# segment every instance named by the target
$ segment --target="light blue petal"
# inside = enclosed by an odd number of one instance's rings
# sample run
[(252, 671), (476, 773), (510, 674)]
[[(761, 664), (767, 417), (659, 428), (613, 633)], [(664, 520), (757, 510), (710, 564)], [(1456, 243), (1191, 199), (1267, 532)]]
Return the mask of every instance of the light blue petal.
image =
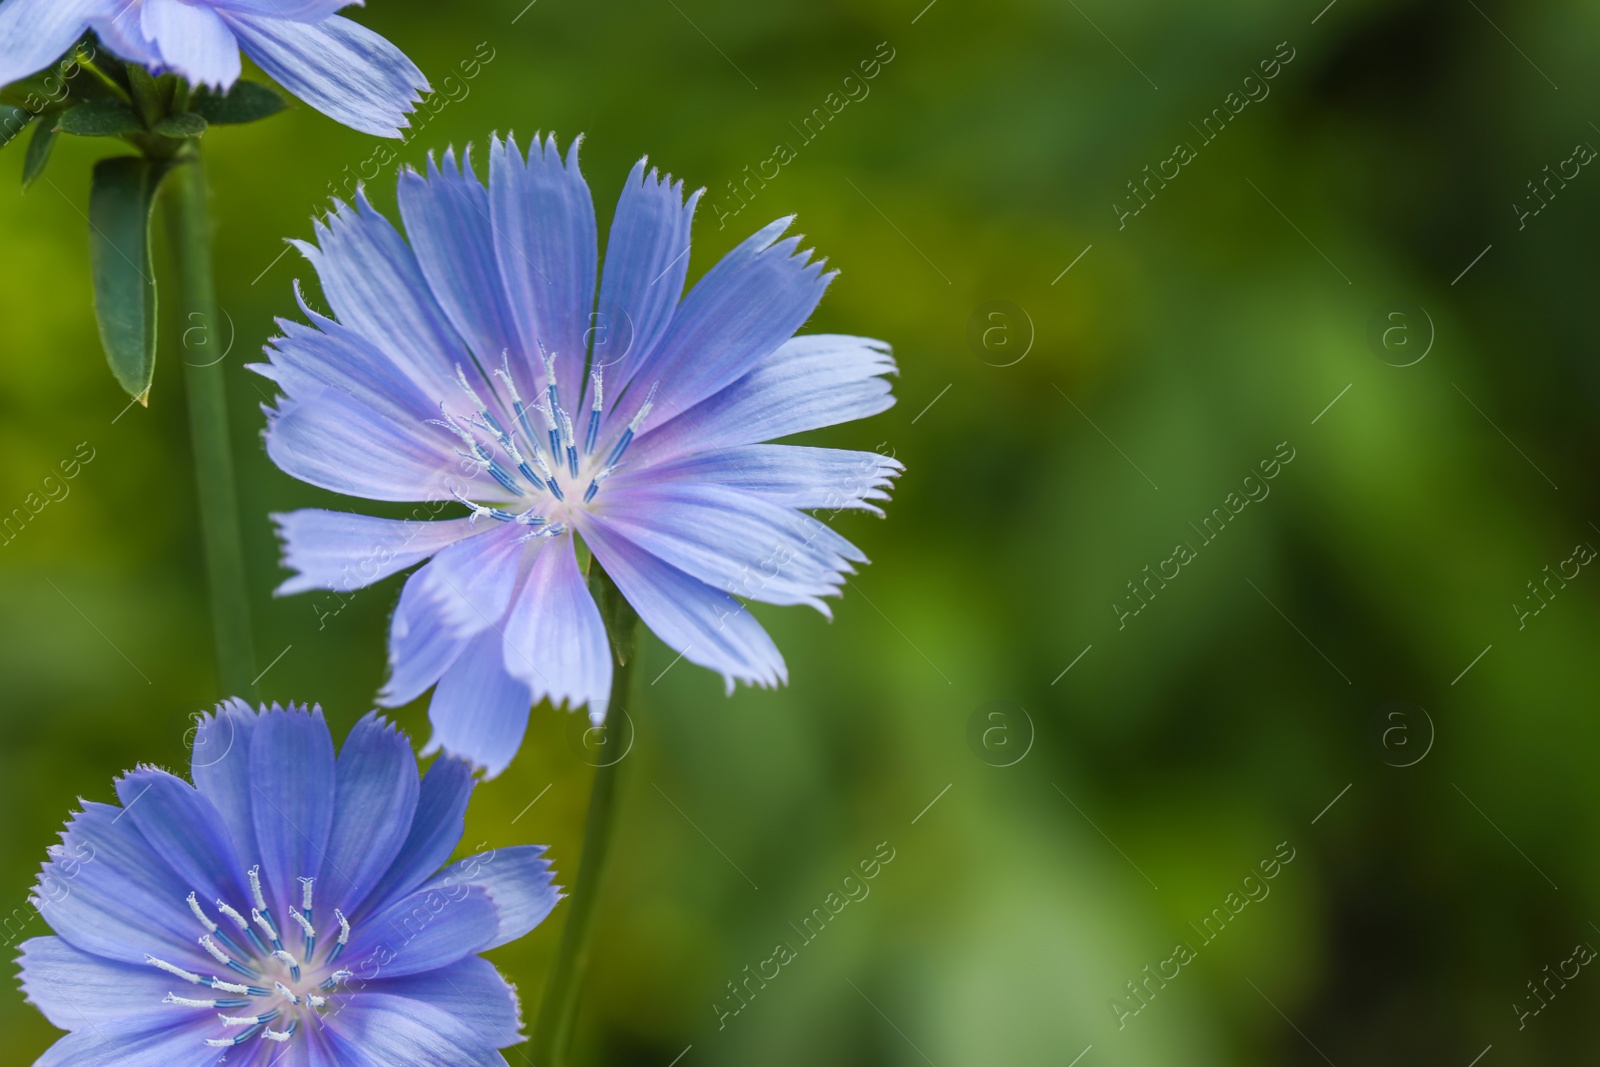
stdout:
[(505, 622), (504, 665), (507, 672), (529, 685), (534, 701), (547, 698), (557, 707), (565, 703), (574, 710), (587, 704), (594, 722), (603, 722), (609, 697), (613, 669), (610, 646), (600, 612), (577, 565), (573, 538), (562, 536), (543, 544)]
[(407, 580), (391, 624), (389, 652), (391, 676), (378, 701), (385, 706), (398, 707), (417, 697), (457, 660), (469, 639), (491, 627), (497, 630), (511, 600), (524, 547), (517, 540), (528, 532), (518, 525), (494, 523), (491, 529), (443, 549)]
[(159, 768), (144, 767), (118, 778), (114, 786), (124, 809), (126, 821), (130, 821), (181, 882), (186, 884), (206, 902), (220, 898), (235, 902), (244, 899), (245, 887), (244, 872), (222, 817), (214, 805), (190, 784)]
[(793, 508), (833, 510), (860, 509), (884, 516), (874, 501), (887, 501), (894, 480), (904, 469), (897, 459), (880, 453), (786, 445), (756, 444), (723, 448), (636, 471), (631, 469), (620, 473), (607, 483), (607, 490), (664, 481), (697, 481), (748, 491), (769, 502)]
[(280, 398), (276, 408), (264, 408), (268, 422), (265, 438), (268, 455), (287, 474), (331, 491), (369, 499), (412, 502), (449, 499), (456, 491), (482, 501), (501, 501), (509, 496), (486, 474), (476, 478), (461, 475), (462, 460), (453, 451), (454, 438), (441, 429), (433, 441), (422, 440), (422, 432), (431, 427), (404, 427), (347, 394), (330, 389), (311, 399)]
[(419, 775), (408, 737), (373, 711), (356, 724), (341, 748), (337, 763), (337, 783), (333, 820), (321, 875), (315, 887), (314, 908), (325, 924), (336, 907), (347, 914), (354, 912), (387, 872), (409, 835), (419, 796)]
[(433, 440), (438, 433), (426, 420), (440, 418), (438, 387), (433, 383), (421, 383), (411, 376), (407, 365), (396, 360), (365, 335), (314, 312), (306, 305), (297, 283), (296, 297), (311, 326), (278, 319), (283, 335), (272, 339), (265, 348), (268, 364), (248, 364), (247, 368), (275, 382), (291, 398), (311, 398), (329, 390), (353, 396), (405, 428), (413, 429), (426, 440)]
[(464, 832), (464, 815), (474, 784), (471, 765), (465, 761), (441, 757), (431, 765), (423, 779), (413, 820), (405, 842), (390, 868), (352, 919), (375, 913), (397, 898), (409, 894), (419, 887), (447, 861)]
[(696, 283), (679, 307), (659, 345), (641, 365), (635, 377), (639, 385), (659, 380), (666, 411), (659, 420), (686, 409), (738, 380), (792, 337), (814, 310), (835, 273), (824, 274), (822, 261), (810, 262), (810, 252), (799, 252), (800, 236), (778, 240), (793, 219), (782, 219), (764, 228), (732, 250)]
[(343, 1011), (327, 1016), (326, 1034), (339, 1067), (472, 1067), (504, 1067), (506, 1060), (481, 1035), (448, 1011), (414, 999), (375, 993), (353, 997)]
[(353, 986), (379, 978), (397, 978), (439, 969), (482, 951), (496, 937), (500, 923), (495, 903), (484, 888), (452, 886), (441, 888), (424, 888), (399, 900), (362, 922), (352, 924), (352, 934), (339, 965), (354, 972)]
[(155, 42), (162, 56), (162, 67), (178, 74), (197, 85), (202, 84), (225, 89), (232, 86), (241, 73), (242, 65), (237, 41), (226, 23), (213, 8), (177, 0), (143, 0), (140, 15), (141, 27), (146, 37)]
[(787, 681), (786, 667), (777, 646), (747, 610), (731, 597), (673, 567), (631, 542), (598, 516), (590, 516), (582, 528), (583, 535), (606, 571), (646, 625), (674, 651), (689, 661), (722, 673), (730, 694), (736, 680), (769, 688)]
[(497, 947), (523, 937), (547, 917), (562, 897), (549, 861), (543, 858), (546, 848), (542, 846), (514, 846), (472, 856), (453, 864), (427, 883), (429, 889), (465, 886), (484, 889), (497, 906), (499, 925), (495, 938), (485, 949)]
[(617, 397), (662, 338), (681, 298), (690, 260), (691, 230), (694, 212), (704, 190), (695, 191), (685, 204), (683, 183), (661, 178), (655, 170), (645, 173), (647, 161), (642, 158), (634, 167), (622, 191), (608, 237), (592, 351), (594, 366), (603, 367), (608, 393)]
[(604, 523), (636, 545), (692, 577), (741, 598), (782, 605), (807, 604), (832, 617), (821, 597), (838, 596), (846, 574), (855, 572), (850, 563), (866, 561), (860, 551), (822, 522), (799, 511), (775, 505), (745, 491), (692, 481), (641, 480), (641, 484), (620, 488), (607, 484)]
[(336, 201), (333, 212), (312, 227), (316, 243), (294, 242), (316, 271), (325, 296), (336, 318), (344, 325), (369, 339), (379, 351), (388, 354), (405, 373), (439, 401), (460, 394), (453, 380), (456, 365), (468, 362), (467, 350), (434, 299), (414, 254), (393, 225), (358, 192), (354, 205)]
[(539, 362), (539, 343), (558, 355), (556, 366), (561, 403), (575, 418), (580, 411), (590, 314), (594, 310), (598, 246), (593, 200), (577, 165), (581, 136), (572, 141), (564, 164), (553, 133), (541, 142), (537, 136), (525, 160), (513, 139), (491, 141), (489, 194), (496, 255), (520, 341), (521, 371), (531, 376), (517, 383), (530, 403), (538, 396), (528, 386), (545, 379)]
[(508, 766), (521, 744), (533, 700), (529, 686), (507, 673), (504, 667), (504, 640), (499, 630), (492, 627), (473, 639), (453, 665), (443, 675), (430, 703), (429, 718), (434, 731), (425, 753), (442, 750), (486, 769), (486, 778), (496, 777)]
[(395, 520), (316, 509), (307, 509), (272, 515), (283, 544), (283, 566), (297, 573), (274, 591), (282, 596), (320, 588), (351, 592), (410, 567), (475, 532), (467, 520)]
[(642, 434), (629, 453), (635, 466), (748, 444), (758, 443), (879, 413), (895, 404), (885, 375), (897, 372), (887, 344), (869, 339), (837, 335), (812, 335), (792, 338), (742, 378), (693, 408), (684, 417), (671, 419)]
[(492, 371), (502, 365), (502, 352), (521, 349), (495, 250), (488, 192), (473, 171), (470, 146), (458, 168), (452, 149), (445, 152), (442, 169), (430, 154), (427, 179), (408, 167), (401, 172), (398, 188), (398, 205), (419, 266), (440, 306), (460, 336), (466, 339), (484, 369)]
[(247, 55), (289, 92), (338, 122), (365, 133), (398, 138), (427, 83), (421, 71), (399, 49), (373, 31), (336, 15), (312, 24), (229, 11), (225, 15)]
[(234, 698), (220, 704), (213, 714), (199, 717), (191, 757), (191, 778), (195, 786), (215, 807), (233, 842), (235, 851), (241, 859), (257, 856), (250, 776), (250, 748), (258, 714), (241, 700)]
[(149, 966), (116, 962), (78, 950), (59, 937), (36, 937), (20, 944), (20, 982), (28, 1001), (37, 1007), (54, 1026), (64, 1030), (73, 1030), (132, 1015), (154, 1015), (163, 1012), (162, 999), (174, 987), (173, 977)]
[(138, 7), (115, 0), (94, 5), (102, 8), (102, 13), (90, 17), (89, 26), (104, 47), (122, 60), (151, 68), (158, 67), (162, 61), (158, 45), (143, 33)]
[(0, 7), (0, 86), (12, 83), (49, 66), (66, 52), (85, 31), (89, 18), (104, 15), (111, 11), (113, 0), (6, 0)]
[(361, 5), (364, 0), (211, 0), (213, 6), (221, 9), (281, 19), (311, 22), (320, 21), (353, 4)]
[(334, 746), (319, 706), (310, 710), (293, 706), (286, 710), (275, 708), (259, 716), (251, 748), (254, 819), (267, 898), (280, 926), (289, 927), (288, 909), (300, 907), (302, 890), (299, 877), (318, 878), (331, 829), (336, 776)]
[(384, 994), (419, 1001), (452, 1015), (490, 1046), (503, 1048), (522, 1041), (520, 1008), (516, 992), (487, 960), (473, 956), (437, 970), (402, 978), (374, 980), (364, 987), (363, 994)]
[(31, 900), (52, 930), (78, 950), (121, 962), (144, 966), (147, 954), (153, 954), (192, 971), (211, 973), (216, 964), (200, 950), (196, 940), (204, 931), (187, 908), (186, 899), (191, 890), (153, 850), (121, 807), (84, 801), (83, 810), (72, 817), (42, 871)]
[(205, 1046), (204, 1039), (215, 1035), (219, 1028), (215, 1013), (206, 1013), (199, 1018), (181, 1009), (162, 1009), (147, 1015), (108, 1021), (73, 1032), (58, 1041), (34, 1063), (35, 1067), (212, 1067), (220, 1061), (225, 1051)]

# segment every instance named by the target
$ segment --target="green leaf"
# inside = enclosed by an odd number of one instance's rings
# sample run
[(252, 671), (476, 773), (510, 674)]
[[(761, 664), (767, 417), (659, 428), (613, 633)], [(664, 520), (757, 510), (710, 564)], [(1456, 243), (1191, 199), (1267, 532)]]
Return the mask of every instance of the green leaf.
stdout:
[(7, 105), (0, 105), (0, 148), (4, 147), (21, 135), (22, 131), (33, 118), (33, 114), (26, 109)]
[(101, 161), (94, 168), (89, 213), (91, 228), (91, 256), (96, 315), (102, 343), (114, 376), (131, 397), (143, 400), (148, 394), (154, 370), (156, 334), (156, 292), (150, 236), (150, 222), (155, 196), (167, 166), (137, 156), (121, 156)]
[(24, 190), (44, 171), (57, 136), (54, 124), (47, 121), (38, 124), (30, 141), (25, 157), (22, 179)]
[(249, 123), (270, 117), (285, 109), (289, 101), (278, 91), (268, 85), (240, 80), (225, 95), (204, 87), (195, 92), (190, 107), (211, 125), (232, 125)]
[(111, 137), (142, 131), (144, 127), (137, 114), (124, 103), (114, 100), (101, 100), (75, 106), (61, 113), (54, 127), (59, 131), (80, 136), (95, 137)]
[(198, 114), (190, 111), (166, 116), (155, 125), (154, 131), (166, 137), (178, 139), (194, 138), (203, 135), (208, 126), (207, 120)]

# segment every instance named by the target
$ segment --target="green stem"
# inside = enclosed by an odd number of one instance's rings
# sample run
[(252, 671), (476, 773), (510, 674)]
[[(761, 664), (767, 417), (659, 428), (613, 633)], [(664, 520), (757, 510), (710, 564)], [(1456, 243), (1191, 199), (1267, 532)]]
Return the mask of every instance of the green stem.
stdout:
[(206, 181), (197, 148), (175, 164), (164, 181), (165, 212), (171, 250), (179, 277), (179, 311), (185, 337), (196, 325), (205, 332), (209, 343), (201, 353), (182, 351), (205, 561), (209, 585), (221, 692), (254, 701), (256, 670), (228, 420), (223, 361), (209, 356), (221, 339), (212, 327), (217, 323)]
[[(581, 860), (556, 960), (544, 994), (530, 1049), (537, 1067), (561, 1067), (566, 1063), (590, 949), (590, 942), (615, 828), (622, 754), (605, 753), (609, 762), (596, 768), (583, 842)], [(608, 710), (609, 721), (616, 723), (628, 700), (635, 658), (633, 649), (637, 620), (602, 570), (594, 566), (590, 581), (610, 629), (617, 658)]]

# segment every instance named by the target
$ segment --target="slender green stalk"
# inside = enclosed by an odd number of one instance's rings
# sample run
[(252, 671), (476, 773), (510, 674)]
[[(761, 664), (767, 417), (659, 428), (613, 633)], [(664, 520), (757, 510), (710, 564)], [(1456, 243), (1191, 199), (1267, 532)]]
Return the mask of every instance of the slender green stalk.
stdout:
[[(533, 1063), (540, 1067), (561, 1067), (566, 1063), (590, 948), (590, 942), (615, 828), (622, 753), (604, 753), (608, 762), (596, 768), (582, 849), (581, 864), (569, 904), (558, 955), (544, 994), (531, 1045)], [(617, 723), (629, 696), (635, 658), (633, 651), (637, 619), (610, 581), (596, 566), (590, 578), (610, 630), (617, 659), (608, 711), (610, 722)]]
[(203, 330), (208, 344), (202, 352), (182, 352), (196, 474), (200, 518), (216, 645), (219, 680), (224, 693), (254, 701), (256, 669), (227, 412), (223, 361), (212, 354), (221, 342), (217, 325), (206, 182), (197, 147), (175, 162), (163, 185), (170, 249), (177, 266), (180, 321), (186, 337), (196, 326)]

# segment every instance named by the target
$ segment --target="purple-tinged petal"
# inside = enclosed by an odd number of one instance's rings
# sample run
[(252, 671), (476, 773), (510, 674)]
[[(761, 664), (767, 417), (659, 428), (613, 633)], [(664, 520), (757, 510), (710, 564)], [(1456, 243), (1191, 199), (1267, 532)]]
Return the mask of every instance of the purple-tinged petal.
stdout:
[(353, 918), (379, 911), (392, 901), (417, 889), (447, 861), (464, 832), (464, 815), (475, 782), (470, 763), (455, 758), (440, 758), (431, 765), (422, 781), (415, 814), (406, 840), (390, 868)]
[(439, 399), (456, 395), (453, 377), (457, 365), (468, 361), (466, 348), (433, 297), (412, 250), (392, 224), (367, 201), (364, 192), (358, 192), (353, 206), (338, 201), (326, 220), (314, 223), (315, 243), (293, 242), (315, 269), (327, 302), (340, 322), (369, 340), (427, 393)]
[(192, 83), (225, 89), (231, 87), (240, 75), (242, 66), (238, 43), (225, 21), (212, 7), (175, 0), (142, 0), (140, 15), (141, 27), (146, 37), (155, 42), (161, 53), (163, 67), (177, 73)]
[(318, 589), (352, 592), (410, 567), (475, 532), (467, 520), (395, 520), (317, 509), (273, 514), (283, 546), (283, 566), (298, 573), (275, 590), (278, 596)]
[(510, 603), (524, 547), (517, 540), (528, 532), (524, 526), (496, 523), (491, 530), (447, 547), (407, 580), (391, 624), (390, 645), (391, 678), (379, 698), (379, 704), (396, 708), (414, 699), (429, 687), (459, 658), (468, 641), (479, 633), (498, 626)]
[(409, 835), (418, 800), (419, 778), (415, 757), (407, 737), (373, 711), (359, 721), (350, 733), (338, 755), (334, 815), (321, 875), (315, 887), (314, 907), (321, 916), (331, 916), (336, 907), (347, 914), (355, 911), (390, 867)]
[(60, 1039), (34, 1063), (35, 1067), (212, 1067), (219, 1062), (226, 1050), (206, 1046), (203, 1039), (213, 1036), (219, 1028), (215, 1013), (197, 1014), (176, 1009), (161, 1009), (146, 1015), (106, 1021), (74, 1031)]
[(602, 277), (592, 355), (594, 366), (604, 368), (607, 392), (617, 397), (655, 348), (675, 314), (688, 270), (693, 215), (704, 190), (695, 191), (685, 203), (683, 183), (661, 178), (655, 170), (645, 173), (647, 161), (641, 158), (625, 182), (610, 229)]
[(364, 986), (363, 994), (384, 994), (421, 1002), (452, 1015), (492, 1047), (503, 1048), (522, 1041), (520, 1008), (516, 992), (487, 960), (473, 956), (436, 970), (401, 978), (377, 979)]
[(866, 559), (852, 544), (819, 520), (804, 513), (767, 502), (754, 494), (722, 486), (689, 481), (653, 480), (649, 483), (621, 489), (608, 485), (606, 506), (600, 510), (607, 527), (683, 573), (740, 598), (782, 605), (807, 604), (832, 617), (821, 597), (836, 596), (852, 564)]
[(250, 778), (250, 748), (258, 716), (256, 712), (237, 697), (219, 704), (214, 714), (199, 717), (191, 755), (191, 778), (195, 786), (215, 807), (232, 840), (236, 854), (242, 861), (247, 857), (255, 857), (259, 851), (256, 842)]
[(686, 411), (642, 434), (629, 454), (635, 466), (741, 445), (757, 443), (877, 414), (895, 404), (884, 376), (898, 372), (888, 346), (881, 341), (840, 335), (809, 335), (789, 340), (738, 381)]
[(235, 851), (225, 823), (215, 806), (192, 785), (165, 771), (146, 766), (117, 779), (115, 786), (126, 820), (134, 824), (150, 846), (180, 880), (207, 902), (216, 899), (243, 900), (245, 889), (244, 869)]
[(534, 700), (548, 698), (556, 707), (564, 703), (573, 710), (588, 704), (593, 721), (603, 722), (609, 697), (613, 669), (609, 642), (599, 610), (577, 565), (573, 538), (559, 537), (542, 546), (506, 619), (504, 641), (504, 670), (530, 687)]
[(107, 16), (113, 9), (113, 0), (7, 0), (0, 9), (0, 86), (9, 84), (46, 68), (68, 51), (85, 31), (90, 18)]
[(504, 1067), (506, 1060), (483, 1036), (448, 1011), (414, 999), (373, 992), (352, 998), (347, 1008), (326, 1018), (326, 1035), (339, 1067), (392, 1067), (401, 1063), (409, 1067)]
[(488, 192), (473, 171), (470, 146), (458, 168), (452, 149), (446, 151), (441, 169), (430, 154), (427, 179), (408, 167), (399, 174), (398, 205), (421, 270), (445, 315), (477, 356), (482, 367), (491, 371), (502, 364), (502, 352), (521, 349), (496, 254)]
[(117, 962), (76, 949), (60, 937), (36, 937), (20, 944), (20, 982), (26, 997), (56, 1028), (74, 1030), (126, 1016), (161, 1013), (161, 1001), (174, 985), (173, 977), (147, 965)]
[(331, 829), (336, 778), (334, 745), (320, 708), (306, 709), (292, 706), (287, 710), (274, 709), (259, 716), (251, 748), (251, 773), (255, 827), (260, 850), (261, 872), (269, 903), (280, 925), (288, 923), (288, 909), (300, 907), (302, 889), (298, 879), (319, 877)]
[(529, 386), (544, 382), (539, 345), (558, 355), (556, 366), (561, 404), (576, 418), (580, 413), (587, 348), (586, 339), (595, 302), (598, 245), (593, 200), (577, 165), (581, 136), (572, 141), (564, 164), (554, 134), (543, 140), (536, 138), (525, 159), (513, 139), (491, 141), (489, 195), (496, 254), (521, 346), (522, 371), (530, 376), (517, 382), (530, 404), (539, 396)]
[(730, 694), (736, 680), (771, 688), (788, 680), (782, 655), (761, 626), (737, 600), (669, 565), (627, 539), (598, 516), (590, 516), (581, 530), (603, 567), (644, 622), (668, 646), (689, 661), (722, 673)]
[(238, 37), (245, 52), (286, 90), (330, 117), (354, 129), (378, 136), (399, 137), (428, 83), (419, 68), (394, 45), (376, 33), (343, 17), (332, 16), (312, 24), (229, 11), (224, 16)]
[(760, 444), (727, 447), (716, 451), (696, 454), (650, 467), (623, 471), (607, 483), (607, 491), (664, 482), (702, 482), (750, 492), (769, 502), (791, 508), (834, 511), (854, 509), (865, 510), (882, 517), (884, 512), (873, 501), (887, 501), (894, 480), (904, 469), (900, 461), (881, 453), (800, 446)]
[(457, 491), (478, 500), (504, 500), (508, 495), (486, 474), (476, 479), (461, 475), (462, 460), (452, 451), (456, 439), (441, 429), (421, 424), (405, 428), (350, 395), (328, 390), (310, 399), (282, 398), (276, 409), (266, 408), (268, 423), (265, 437), (268, 454), (284, 473), (334, 492), (371, 499), (412, 502), (445, 499)]
[(43, 868), (30, 900), (53, 931), (77, 949), (113, 960), (141, 965), (151, 952), (190, 970), (212, 968), (212, 961), (200, 951), (196, 939), (204, 932), (185, 904), (191, 888), (181, 881), (156, 853), (120, 807), (84, 801), (83, 810), (73, 816)]
[(495, 938), (484, 950), (500, 946), (523, 937), (545, 919), (563, 896), (554, 884), (550, 861), (543, 858), (545, 846), (514, 846), (468, 857), (448, 867), (427, 883), (427, 889), (444, 889), (457, 886), (480, 888), (487, 892), (497, 907), (499, 926)]
[[(275, 383), (290, 398), (313, 398), (329, 391), (354, 397), (403, 428), (420, 429), (441, 415), (435, 382), (418, 382), (405, 362), (399, 361), (364, 334), (319, 314), (308, 306), (296, 282), (295, 295), (301, 309), (310, 321), (310, 326), (283, 319), (277, 321), (284, 334), (271, 340), (265, 350), (270, 362), (250, 365), (246, 367)], [(431, 440), (435, 435), (431, 430), (425, 435)]]
[(486, 778), (496, 777), (508, 766), (521, 744), (531, 708), (532, 694), (527, 684), (511, 676), (504, 668), (504, 638), (498, 629), (492, 628), (475, 637), (441, 679), (430, 703), (429, 717), (434, 733), (424, 754), (440, 750), (467, 759), (486, 769)]
[(279, 19), (309, 22), (318, 22), (353, 4), (361, 5), (364, 0), (211, 0), (213, 6), (227, 10)]
[(500, 926), (496, 905), (486, 889), (462, 886), (426, 887), (393, 903), (352, 926), (352, 935), (339, 963), (363, 981), (401, 977), (438, 969), (484, 950), (496, 937)]
[(790, 339), (812, 313), (835, 274), (823, 272), (823, 261), (810, 261), (810, 251), (799, 251), (800, 236), (778, 240), (793, 220), (789, 218), (772, 223), (733, 249), (695, 284), (678, 309), (659, 344), (634, 375), (640, 383), (661, 381), (660, 402), (668, 413), (656, 416), (660, 420), (687, 409), (738, 380)]

